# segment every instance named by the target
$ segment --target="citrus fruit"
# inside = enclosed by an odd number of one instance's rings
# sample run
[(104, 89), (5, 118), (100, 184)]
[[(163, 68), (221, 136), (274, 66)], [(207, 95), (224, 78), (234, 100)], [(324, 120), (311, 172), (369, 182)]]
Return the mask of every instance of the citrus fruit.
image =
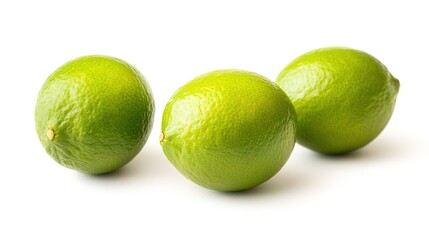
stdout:
[(95, 174), (106, 173), (118, 169), (134, 158), (142, 148), (148, 137), (152, 127), (154, 108), (154, 103), (150, 87), (140, 72), (134, 67), (122, 60), (106, 56), (85, 56), (66, 63), (50, 75), (39, 92), (35, 112), (36, 130), (41, 143), (49, 155), (63, 166), (87, 173)]
[(345, 153), (363, 147), (379, 135), (387, 124), (393, 112), (400, 83), (387, 69), (382, 63), (372, 56), (364, 52), (349, 48), (331, 47), (314, 50), (304, 54), (295, 59), (282, 70), (276, 81), (281, 88), (287, 93), (295, 107), (298, 119), (297, 143), (319, 152), (330, 154), (336, 154)]
[(236, 70), (218, 70), (202, 75), (191, 81), (176, 91), (168, 102), (163, 113), (160, 143), (167, 158), (183, 175), (203, 187), (220, 191), (236, 191), (248, 189), (258, 185), (273, 177), (282, 167), (290, 155), (295, 143), (296, 115), (294, 108), (287, 96), (275, 83), (258, 74), (246, 71)]

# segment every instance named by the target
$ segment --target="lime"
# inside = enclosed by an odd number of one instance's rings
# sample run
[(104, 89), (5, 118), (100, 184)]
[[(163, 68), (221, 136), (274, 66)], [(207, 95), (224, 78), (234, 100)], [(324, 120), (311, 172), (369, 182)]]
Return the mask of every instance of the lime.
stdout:
[(363, 147), (379, 135), (385, 127), (390, 119), (393, 112), (400, 84), (398, 80), (392, 76), (384, 65), (374, 57), (364, 52), (348, 48), (330, 47), (311, 51), (295, 59), (281, 71), (276, 81), (281, 88), (287, 93), (295, 107), (298, 119), (297, 141), (304, 146), (323, 153), (334, 154), (345, 153)]
[(160, 143), (166, 156), (173, 165), (185, 176), (196, 183), (207, 188), (222, 191), (237, 191), (252, 188), (266, 181), (275, 175), (282, 167), (288, 159), (295, 144), (296, 114), (292, 104), (286, 94), (274, 83), (262, 76), (252, 72), (237, 70), (218, 70), (202, 75), (191, 81), (176, 91), (167, 104), (163, 113)]
[(152, 126), (154, 110), (154, 103), (150, 87), (139, 71), (129, 64), (119, 59), (106, 56), (85, 56), (66, 63), (49, 76), (39, 93), (35, 110), (36, 130), (41, 143), (49, 155), (63, 166), (87, 173), (98, 174), (113, 171), (123, 166), (131, 160), (140, 152), (150, 133)]

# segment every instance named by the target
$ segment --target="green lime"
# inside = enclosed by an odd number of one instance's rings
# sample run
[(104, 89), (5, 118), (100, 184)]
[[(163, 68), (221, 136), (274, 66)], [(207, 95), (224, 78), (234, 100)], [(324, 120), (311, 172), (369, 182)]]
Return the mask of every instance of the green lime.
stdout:
[(62, 165), (85, 173), (98, 174), (105, 173), (116, 170), (130, 161), (140, 152), (150, 133), (152, 126), (154, 111), (154, 103), (150, 87), (140, 72), (128, 63), (116, 58), (105, 56), (86, 56), (68, 62), (62, 66), (49, 76), (39, 93), (35, 110), (36, 130), (41, 143), (50, 156)]
[(251, 72), (236, 70), (220, 70), (201, 75), (176, 91), (167, 104), (163, 113), (160, 143), (166, 156), (173, 165), (185, 176), (196, 183), (207, 188), (222, 191), (237, 191), (252, 188), (266, 181), (275, 175), (287, 161), (295, 144), (296, 114), (292, 104), (286, 94), (274, 83), (262, 76)]
[(276, 81), (281, 88), (287, 93), (295, 107), (298, 118), (297, 142), (309, 148), (323, 153), (334, 154), (345, 153), (362, 147), (378, 136), (386, 126), (392, 115), (400, 85), (398, 80), (392, 76), (384, 65), (374, 57), (364, 52), (348, 48), (333, 47), (314, 50), (295, 59), (281, 71)]

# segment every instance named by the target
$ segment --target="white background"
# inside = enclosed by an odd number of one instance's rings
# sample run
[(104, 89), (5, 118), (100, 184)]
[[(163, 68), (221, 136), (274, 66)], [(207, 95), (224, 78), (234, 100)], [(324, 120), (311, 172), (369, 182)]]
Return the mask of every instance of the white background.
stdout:
[[(421, 1), (209, 1), (17, 1), (0, 1), (0, 239), (311, 239), (429, 239), (429, 180), (428, 127), (427, 106), (428, 102), (429, 8)], [(351, 154), (338, 157), (323, 156), (297, 145), (287, 164), (274, 178), (253, 190), (236, 193), (221, 193), (202, 188), (189, 181), (177, 172), (164, 156), (158, 141), (162, 111), (167, 100), (176, 89), (195, 77), (208, 71), (226, 68), (235, 68), (254, 71), (274, 80), (281, 69), (291, 60), (306, 51), (325, 46), (345, 46), (364, 50), (381, 60), (400, 81), (401, 87), (392, 119), (382, 134), (368, 146)], [(115, 173), (99, 176), (87, 175), (61, 167), (45, 153), (36, 135), (33, 114), (38, 92), (47, 76), (66, 61), (88, 54), (101, 54), (115, 56), (131, 63), (143, 73), (151, 85), (155, 97), (157, 110), (152, 134), (142, 152), (129, 164)]]

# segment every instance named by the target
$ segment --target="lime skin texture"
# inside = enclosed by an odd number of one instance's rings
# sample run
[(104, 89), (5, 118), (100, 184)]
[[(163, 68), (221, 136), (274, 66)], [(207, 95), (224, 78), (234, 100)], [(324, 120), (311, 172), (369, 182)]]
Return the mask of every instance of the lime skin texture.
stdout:
[(229, 69), (215, 71), (204, 74), (187, 83), (173, 94), (166, 106), (163, 113), (160, 140), (164, 152), (168, 159), (175, 167), (179, 171), (190, 180), (206, 188), (221, 191), (238, 191), (252, 188), (266, 181), (272, 177), (281, 169), (288, 159), (293, 149), (295, 143), (296, 121), (296, 113), (288, 97), (275, 83), (256, 73), (240, 70)]
[(40, 141), (48, 154), (61, 165), (84, 173), (99, 174), (110, 172), (120, 168), (133, 159), (140, 151), (144, 145), (152, 129), (155, 106), (150, 87), (144, 77), (137, 69), (126, 62), (115, 57), (94, 55), (81, 57), (66, 63), (50, 75), (39, 92), (35, 112), (36, 129)]
[(383, 130), (391, 118), (395, 105), (400, 83), (379, 60), (365, 52), (349, 48), (337, 47), (315, 49), (296, 58), (283, 69), (278, 76), (276, 82), (286, 93), (290, 98), (297, 112), (298, 121), (297, 142), (302, 145), (315, 151), (328, 154), (343, 154), (361, 148), (377, 137)]

